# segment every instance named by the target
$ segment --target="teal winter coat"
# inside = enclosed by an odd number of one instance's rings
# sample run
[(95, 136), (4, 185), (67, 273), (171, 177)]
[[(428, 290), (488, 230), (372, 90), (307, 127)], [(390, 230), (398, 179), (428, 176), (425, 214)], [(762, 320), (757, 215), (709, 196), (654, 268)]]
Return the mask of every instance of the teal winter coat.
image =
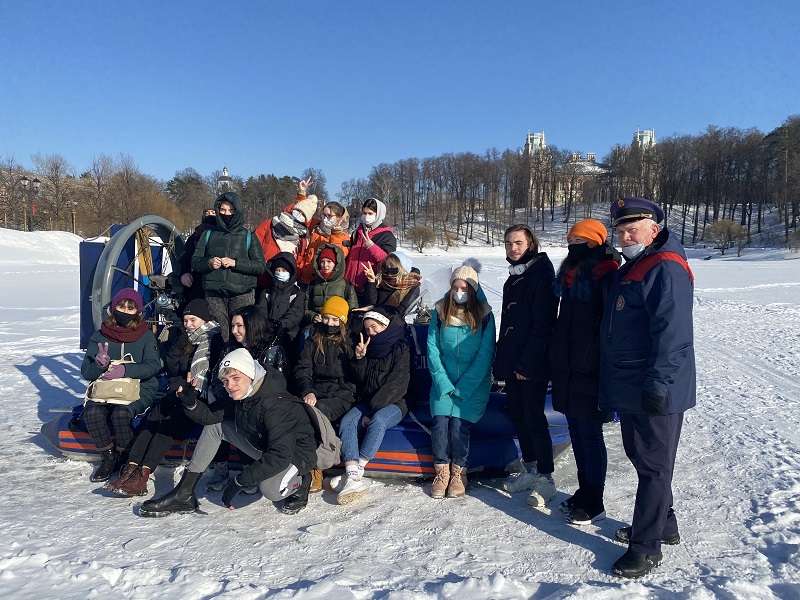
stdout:
[(430, 398), (431, 414), (456, 417), (475, 423), (483, 416), (488, 402), (492, 382), (491, 373), (495, 350), (496, 330), (494, 317), (480, 287), (478, 296), (482, 303), (484, 319), (475, 333), (467, 324), (457, 325), (440, 323), (439, 313), (448, 297), (438, 302), (429, 324), (427, 343), (428, 353), (428, 364), (432, 379)]

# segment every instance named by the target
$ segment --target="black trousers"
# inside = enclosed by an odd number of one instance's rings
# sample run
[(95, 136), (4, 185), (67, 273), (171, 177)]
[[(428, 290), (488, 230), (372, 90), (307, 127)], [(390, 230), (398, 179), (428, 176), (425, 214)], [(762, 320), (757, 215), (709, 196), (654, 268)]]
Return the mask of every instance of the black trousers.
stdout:
[(544, 413), (547, 388), (547, 381), (519, 380), (513, 377), (506, 380), (505, 390), (508, 402), (509, 415), (515, 426), (524, 462), (530, 462), (537, 461), (537, 470), (543, 474), (552, 474), (554, 470), (553, 446), (548, 423)]
[(673, 507), (672, 481), (676, 454), (683, 421), (683, 413), (655, 416), (622, 413), (620, 417), (622, 438), (626, 454), (637, 471), (638, 483), (629, 546), (632, 550), (647, 554), (660, 553), (661, 537), (678, 533), (678, 526)]
[(151, 408), (147, 416), (140, 425), (129, 454), (129, 461), (141, 465), (148, 466), (152, 472), (159, 465), (172, 445), (174, 438), (183, 439), (188, 432), (195, 426), (194, 422), (186, 416), (181, 403), (173, 394), (169, 394)]

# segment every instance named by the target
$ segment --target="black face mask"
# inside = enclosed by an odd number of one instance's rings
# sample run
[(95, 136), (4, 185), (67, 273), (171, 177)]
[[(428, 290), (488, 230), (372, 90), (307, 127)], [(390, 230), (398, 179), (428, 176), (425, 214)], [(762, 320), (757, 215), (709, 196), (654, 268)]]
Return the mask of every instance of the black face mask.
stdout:
[(137, 315), (123, 312), (116, 309), (112, 312), (118, 325), (124, 327), (134, 320)]
[(573, 244), (568, 244), (568, 258), (574, 261), (581, 261), (585, 259), (589, 254), (591, 249), (587, 243), (577, 243)]
[(234, 215), (232, 214), (220, 214), (219, 217), (225, 225), (226, 227), (230, 227), (231, 222)]
[(216, 225), (217, 221), (216, 220), (216, 215), (209, 215), (202, 218), (202, 223), (208, 226), (212, 226)]
[(316, 329), (324, 336), (330, 336), (338, 334), (340, 331), (340, 327), (337, 325), (327, 325), (321, 322), (315, 324)]

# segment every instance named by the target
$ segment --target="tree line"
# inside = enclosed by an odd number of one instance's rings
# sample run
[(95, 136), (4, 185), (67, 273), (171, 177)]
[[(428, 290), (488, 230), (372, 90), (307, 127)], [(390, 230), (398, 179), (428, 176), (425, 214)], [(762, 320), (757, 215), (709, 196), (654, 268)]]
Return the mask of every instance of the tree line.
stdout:
[[(788, 243), (797, 226), (800, 198), (800, 115), (795, 115), (767, 135), (755, 129), (709, 127), (699, 135), (673, 135), (646, 147), (635, 140), (627, 146), (615, 145), (601, 161), (553, 145), (534, 151), (489, 149), (483, 153), (450, 153), (428, 158), (410, 158), (374, 166), (366, 177), (345, 181), (335, 196), (356, 219), (363, 199), (374, 196), (388, 205), (386, 222), (394, 228), (401, 240), (411, 227), (431, 229), (445, 247), (474, 239), (489, 244), (501, 243), (506, 225), (523, 219), (545, 232), (548, 224), (557, 221), (568, 223), (593, 216), (607, 221), (607, 213), (592, 215), (597, 207), (624, 196), (644, 196), (662, 204), (669, 216), (669, 222), (684, 244), (703, 242), (708, 226), (719, 220), (733, 221), (746, 232), (746, 242), (773, 245)], [(98, 235), (114, 222), (126, 223), (146, 214), (159, 214), (187, 232), (198, 222), (204, 206), (219, 194), (220, 170), (204, 175), (189, 166), (165, 182), (141, 172), (130, 155), (109, 156), (101, 154), (79, 174), (61, 155), (36, 154), (29, 169), (9, 157), (0, 162), (0, 224), (8, 228), (66, 230), (85, 236)], [(327, 193), (325, 174), (312, 166), (296, 176), (268, 174), (231, 177), (231, 187), (240, 193), (251, 228), (279, 212), (295, 198), (298, 180), (312, 176), (316, 187), (310, 190), (323, 200), (335, 199)], [(764, 225), (768, 214), (775, 214), (781, 226), (780, 236)]]

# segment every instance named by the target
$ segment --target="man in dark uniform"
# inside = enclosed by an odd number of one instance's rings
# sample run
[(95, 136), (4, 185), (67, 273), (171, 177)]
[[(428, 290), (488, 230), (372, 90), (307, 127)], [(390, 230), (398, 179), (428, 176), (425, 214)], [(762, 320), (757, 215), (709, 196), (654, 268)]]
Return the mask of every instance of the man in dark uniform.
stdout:
[(696, 377), (692, 322), (693, 276), (680, 243), (666, 230), (657, 225), (664, 219), (664, 211), (653, 202), (640, 198), (625, 198), (611, 204), (611, 215), (626, 262), (617, 273), (610, 287), (601, 327), (600, 409), (619, 413), (625, 452), (637, 471), (638, 483), (632, 525), (617, 531), (617, 538), (628, 544), (628, 550), (612, 567), (613, 574), (630, 578), (645, 575), (662, 561), (661, 544), (679, 544), (678, 524), (673, 509), (672, 481), (676, 452), (685, 410), (696, 405)]

